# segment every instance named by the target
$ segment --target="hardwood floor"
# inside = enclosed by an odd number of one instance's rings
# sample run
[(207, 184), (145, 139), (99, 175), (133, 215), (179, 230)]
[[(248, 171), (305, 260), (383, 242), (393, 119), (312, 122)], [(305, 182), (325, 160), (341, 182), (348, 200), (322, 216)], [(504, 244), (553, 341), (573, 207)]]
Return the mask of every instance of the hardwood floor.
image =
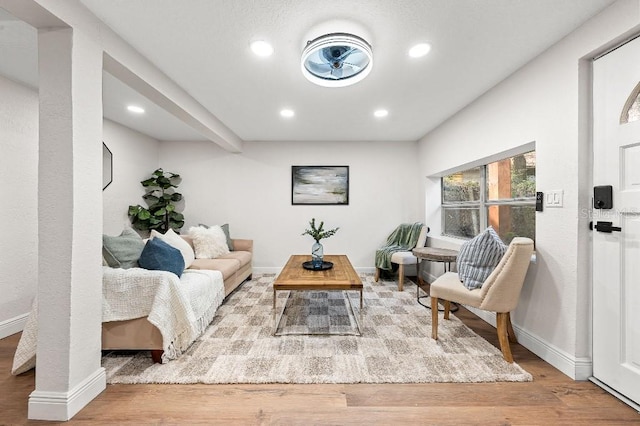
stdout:
[[(477, 424), (500, 425), (516, 424), (537, 425), (599, 425), (640, 424), (640, 414), (591, 383), (573, 381), (520, 345), (511, 345), (515, 361), (534, 376), (534, 382), (524, 383), (371, 385), (367, 384), (329, 385), (108, 385), (106, 390), (66, 424), (136, 424), (247, 424), (251, 425), (276, 424), (296, 425), (323, 424), (342, 425), (347, 424), (421, 424), (456, 425)], [(0, 425), (16, 425), (41, 423), (27, 420), (27, 398), (36, 385), (33, 370), (18, 377), (9, 375), (13, 356), (19, 338), (17, 334), (0, 340)], [(471, 328), (494, 345), (498, 345), (495, 329), (462, 307), (455, 315)]]

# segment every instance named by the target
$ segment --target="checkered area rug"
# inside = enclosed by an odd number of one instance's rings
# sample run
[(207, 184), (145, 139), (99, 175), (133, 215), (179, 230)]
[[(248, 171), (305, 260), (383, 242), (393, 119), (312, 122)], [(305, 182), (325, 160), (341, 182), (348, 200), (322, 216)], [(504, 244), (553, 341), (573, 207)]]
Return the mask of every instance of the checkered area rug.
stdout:
[[(272, 307), (273, 299), (272, 283), (275, 274), (254, 275), (253, 280), (246, 282), (223, 303), (211, 324), (199, 339), (178, 359), (165, 364), (154, 364), (148, 351), (123, 353), (111, 352), (102, 357), (102, 364), (106, 370), (108, 383), (204, 383), (208, 384), (255, 383), (405, 383), (531, 381), (533, 377), (515, 363), (510, 364), (503, 360), (501, 352), (467, 327), (452, 314), (449, 321), (440, 321), (438, 342), (430, 338), (431, 326), (430, 311), (416, 302), (416, 286), (408, 280), (403, 292), (397, 291), (397, 282), (386, 280), (375, 282), (372, 274), (360, 274), (364, 284), (364, 308), (362, 314), (362, 336), (293, 335), (273, 336), (274, 318)], [(278, 332), (346, 333), (355, 331), (355, 319), (341, 291), (326, 292), (278, 292), (278, 306), (287, 305)], [(359, 292), (350, 292), (351, 300), (358, 316)]]
[(282, 310), (282, 316), (278, 321), (277, 335), (293, 335), (297, 334), (318, 335), (356, 335), (358, 331), (355, 315), (360, 319), (359, 306), (359, 292), (353, 291), (348, 292), (338, 291), (315, 291), (303, 292), (298, 291), (290, 293), (286, 298), (288, 292), (282, 293), (283, 298), (279, 293), (279, 304), (285, 307), (278, 306), (278, 310)]

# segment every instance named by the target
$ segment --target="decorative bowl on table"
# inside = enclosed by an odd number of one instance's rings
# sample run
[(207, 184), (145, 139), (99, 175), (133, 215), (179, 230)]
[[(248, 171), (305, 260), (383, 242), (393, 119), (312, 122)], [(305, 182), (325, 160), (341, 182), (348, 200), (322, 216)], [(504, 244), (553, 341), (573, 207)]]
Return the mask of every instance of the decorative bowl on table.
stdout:
[(320, 263), (312, 261), (307, 261), (302, 263), (303, 268), (309, 270), (321, 271), (331, 269), (333, 266), (333, 262), (323, 261)]

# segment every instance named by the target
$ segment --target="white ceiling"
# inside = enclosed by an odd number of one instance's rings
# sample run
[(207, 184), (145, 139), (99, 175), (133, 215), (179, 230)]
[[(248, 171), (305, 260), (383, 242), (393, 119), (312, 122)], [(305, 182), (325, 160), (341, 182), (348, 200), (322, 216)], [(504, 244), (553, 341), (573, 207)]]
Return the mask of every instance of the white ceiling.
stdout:
[[(353, 0), (349, 2), (334, 0), (80, 0), (83, 4), (244, 140), (346, 141), (351, 140), (401, 141), (418, 139), (610, 4), (615, 0)], [(374, 56), (373, 71), (364, 81), (345, 88), (324, 88), (308, 82), (300, 72), (300, 54), (305, 43), (319, 26), (332, 31), (354, 31), (371, 43)], [(123, 108), (137, 93), (107, 74), (104, 86), (104, 116), (161, 140), (204, 139), (195, 131), (160, 108), (149, 104), (147, 114), (133, 118)], [(0, 10), (0, 73), (37, 88), (37, 61), (35, 31), (22, 22), (9, 20)], [(276, 53), (268, 58), (258, 58), (249, 50), (249, 42), (262, 38), (273, 44)], [(432, 53), (421, 59), (408, 58), (407, 51), (411, 45), (422, 40), (432, 44)], [(280, 117), (278, 112), (285, 107), (295, 109), (296, 117), (287, 120)], [(388, 117), (376, 120), (371, 113), (378, 108), (389, 109)]]

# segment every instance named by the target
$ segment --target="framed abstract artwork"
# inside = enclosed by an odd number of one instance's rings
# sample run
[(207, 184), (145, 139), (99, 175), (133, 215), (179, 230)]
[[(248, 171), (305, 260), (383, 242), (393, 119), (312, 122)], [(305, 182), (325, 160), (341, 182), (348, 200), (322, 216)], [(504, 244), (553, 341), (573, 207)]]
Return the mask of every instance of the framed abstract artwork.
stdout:
[(349, 205), (349, 166), (292, 166), (292, 184), (291, 195), (292, 205)]

